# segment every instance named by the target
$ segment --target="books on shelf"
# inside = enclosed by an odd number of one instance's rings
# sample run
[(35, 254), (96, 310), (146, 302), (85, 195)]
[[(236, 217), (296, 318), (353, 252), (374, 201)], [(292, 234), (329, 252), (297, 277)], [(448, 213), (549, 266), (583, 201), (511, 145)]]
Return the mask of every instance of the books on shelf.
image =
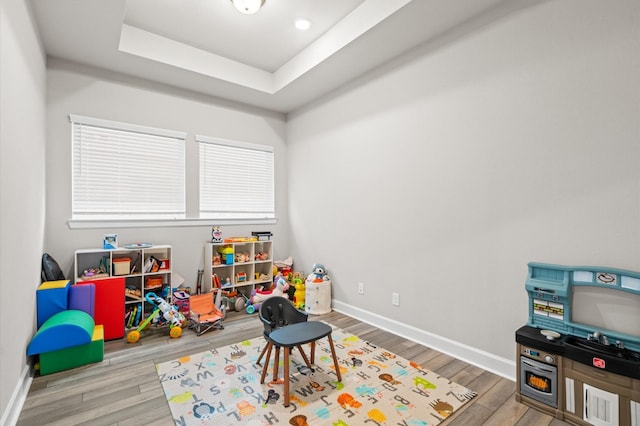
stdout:
[(126, 311), (124, 319), (125, 321), (126, 328), (134, 328), (138, 326), (140, 322), (142, 315), (142, 304), (138, 303), (131, 306), (131, 308)]

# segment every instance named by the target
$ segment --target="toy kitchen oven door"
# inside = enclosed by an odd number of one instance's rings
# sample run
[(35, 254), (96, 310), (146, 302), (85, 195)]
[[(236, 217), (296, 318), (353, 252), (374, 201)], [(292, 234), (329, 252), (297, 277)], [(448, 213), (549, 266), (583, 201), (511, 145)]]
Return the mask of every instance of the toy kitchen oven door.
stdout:
[(557, 366), (540, 362), (521, 356), (520, 361), (520, 393), (536, 400), (550, 406), (557, 408), (558, 394), (557, 386), (558, 380), (558, 375)]
[(562, 365), (562, 359), (553, 348), (556, 342), (546, 341), (544, 336), (540, 335), (540, 331), (532, 327), (525, 326), (516, 332), (516, 339), (518, 351), (517, 381), (516, 400), (527, 404), (562, 420), (562, 409), (559, 398), (562, 392), (562, 384), (560, 380)]

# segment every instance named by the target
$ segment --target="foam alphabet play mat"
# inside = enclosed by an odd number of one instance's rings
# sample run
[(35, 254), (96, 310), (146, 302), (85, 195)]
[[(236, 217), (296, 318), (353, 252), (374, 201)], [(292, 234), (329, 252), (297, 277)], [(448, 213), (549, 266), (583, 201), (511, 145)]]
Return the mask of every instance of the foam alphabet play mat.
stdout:
[[(332, 334), (342, 375), (342, 383), (337, 381), (327, 339), (321, 339), (316, 344), (315, 363), (310, 370), (296, 349), (292, 353), (290, 371), (290, 407), (283, 406), (282, 365), (278, 382), (272, 380), (273, 354), (269, 366), (269, 372), (264, 384), (260, 384), (262, 367), (255, 364), (266, 341), (261, 337), (155, 365), (176, 425), (333, 425), (341, 426), (371, 424), (386, 425), (437, 425), (472, 398), (476, 393), (393, 353), (334, 327)], [(303, 348), (309, 355), (309, 348), (306, 344)]]

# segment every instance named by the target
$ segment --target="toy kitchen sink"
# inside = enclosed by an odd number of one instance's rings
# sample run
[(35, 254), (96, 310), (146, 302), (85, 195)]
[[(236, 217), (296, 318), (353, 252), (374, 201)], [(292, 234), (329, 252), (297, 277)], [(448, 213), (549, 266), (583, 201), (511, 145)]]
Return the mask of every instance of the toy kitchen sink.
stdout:
[(588, 365), (593, 365), (594, 359), (603, 361), (595, 361), (599, 363), (598, 368), (637, 379), (640, 379), (640, 352), (635, 352), (623, 347), (618, 347), (611, 344), (606, 345), (597, 341), (570, 336), (566, 336), (563, 340), (565, 357), (581, 362)]
[(571, 267), (530, 262), (525, 287), (529, 297), (529, 318), (527, 324), (516, 331), (517, 355), (517, 383), (516, 400), (573, 424), (605, 426), (622, 425), (640, 426), (640, 273), (601, 267)]

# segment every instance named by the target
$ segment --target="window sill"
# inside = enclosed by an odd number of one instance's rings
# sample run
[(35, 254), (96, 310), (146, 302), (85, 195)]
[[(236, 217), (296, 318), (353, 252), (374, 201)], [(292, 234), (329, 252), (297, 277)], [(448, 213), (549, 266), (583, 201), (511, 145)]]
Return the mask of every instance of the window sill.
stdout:
[(120, 219), (116, 220), (102, 219), (89, 220), (85, 219), (74, 219), (68, 220), (69, 229), (81, 229), (124, 228), (179, 227), (209, 226), (216, 225), (269, 225), (277, 223), (277, 218), (270, 219), (154, 219)]

